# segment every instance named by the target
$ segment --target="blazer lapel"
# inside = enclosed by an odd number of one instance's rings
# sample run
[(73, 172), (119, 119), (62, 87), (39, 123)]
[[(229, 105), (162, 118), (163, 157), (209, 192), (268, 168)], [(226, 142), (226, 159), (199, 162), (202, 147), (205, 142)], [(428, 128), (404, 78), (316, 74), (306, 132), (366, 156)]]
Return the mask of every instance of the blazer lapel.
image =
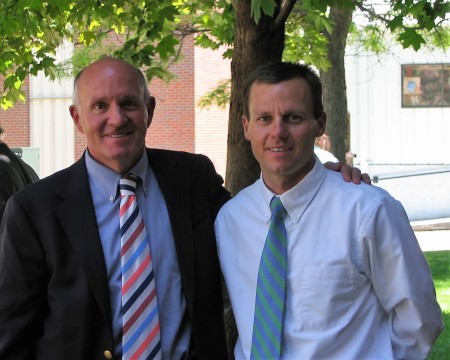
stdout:
[(193, 258), (194, 258), (193, 245), (193, 239), (191, 219), (191, 209), (190, 187), (190, 181), (177, 167), (178, 162), (176, 156), (170, 153), (153, 149), (148, 149), (148, 154), (149, 162), (157, 178), (165, 199), (170, 219), (180, 270), (183, 286), (183, 292), (186, 298), (188, 309), (192, 314), (193, 309), (194, 285), (195, 280)]
[(67, 237), (79, 259), (85, 271), (85, 274), (95, 297), (105, 317), (106, 321), (110, 327), (111, 312), (110, 305), (108, 281), (103, 252), (99, 235), (95, 212), (93, 205), (92, 200), (84, 157), (83, 157), (69, 169), (72, 170), (67, 182), (58, 193), (63, 199), (60, 204), (56, 206), (55, 211), (63, 229)]

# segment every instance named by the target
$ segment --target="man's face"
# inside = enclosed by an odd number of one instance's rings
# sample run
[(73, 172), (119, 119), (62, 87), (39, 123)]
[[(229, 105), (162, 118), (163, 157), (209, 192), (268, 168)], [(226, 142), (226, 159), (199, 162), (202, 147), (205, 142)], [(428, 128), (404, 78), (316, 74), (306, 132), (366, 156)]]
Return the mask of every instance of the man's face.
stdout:
[(77, 129), (86, 136), (89, 153), (96, 161), (119, 173), (125, 173), (133, 166), (143, 153), (145, 146), (145, 138), (147, 129), (151, 122), (155, 105), (153, 97), (145, 104), (143, 89), (140, 88), (136, 72), (130, 65), (110, 59), (94, 63), (83, 72), (77, 84), (78, 104), (70, 106), (70, 112)]
[(297, 184), (314, 166), (314, 142), (316, 137), (321, 135), (325, 132), (326, 117), (324, 112), (318, 119), (314, 118), (313, 101), (310, 88), (307, 82), (301, 78), (296, 78), (275, 84), (268, 84), (256, 82), (251, 87), (249, 99), (249, 118), (243, 117), (244, 134), (246, 139), (250, 141), (253, 153), (260, 165), (265, 183), (271, 190), (278, 194), (288, 190)]

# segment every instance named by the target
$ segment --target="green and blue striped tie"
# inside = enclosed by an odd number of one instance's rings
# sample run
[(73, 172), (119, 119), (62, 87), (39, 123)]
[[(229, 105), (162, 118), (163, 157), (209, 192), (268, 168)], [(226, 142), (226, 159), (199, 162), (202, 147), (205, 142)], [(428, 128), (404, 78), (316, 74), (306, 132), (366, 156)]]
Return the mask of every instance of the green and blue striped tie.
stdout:
[(287, 239), (283, 216), (286, 211), (279, 197), (273, 197), (270, 204), (272, 215), (269, 230), (261, 257), (258, 274), (255, 304), (255, 311), (253, 329), (251, 352), (251, 359), (280, 359), (282, 351), (283, 317), (284, 314), (286, 293), (286, 270), (287, 248)]

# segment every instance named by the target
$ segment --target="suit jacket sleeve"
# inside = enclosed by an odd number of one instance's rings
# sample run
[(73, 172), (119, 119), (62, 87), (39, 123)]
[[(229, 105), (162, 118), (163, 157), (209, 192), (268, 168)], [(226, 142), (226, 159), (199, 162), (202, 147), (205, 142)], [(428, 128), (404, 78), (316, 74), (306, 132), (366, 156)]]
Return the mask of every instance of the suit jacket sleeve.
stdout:
[(41, 308), (45, 302), (45, 292), (47, 275), (44, 268), (45, 257), (42, 250), (37, 242), (32, 240), (34, 232), (31, 220), (20, 203), (14, 197), (9, 200), (6, 209), (3, 223), (0, 233), (0, 359), (22, 359), (33, 358), (31, 353), (33, 348), (32, 340), (36, 338), (41, 331), (38, 324), (42, 321), (41, 317), (44, 312)]

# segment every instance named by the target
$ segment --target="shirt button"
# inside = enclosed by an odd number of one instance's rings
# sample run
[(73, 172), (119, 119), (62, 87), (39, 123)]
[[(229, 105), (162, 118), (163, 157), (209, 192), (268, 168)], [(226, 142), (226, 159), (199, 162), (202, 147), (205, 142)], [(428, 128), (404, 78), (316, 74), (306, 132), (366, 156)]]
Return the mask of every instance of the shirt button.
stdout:
[(110, 351), (106, 350), (105, 352), (104, 350), (104, 355), (106, 359), (112, 359), (112, 353)]

